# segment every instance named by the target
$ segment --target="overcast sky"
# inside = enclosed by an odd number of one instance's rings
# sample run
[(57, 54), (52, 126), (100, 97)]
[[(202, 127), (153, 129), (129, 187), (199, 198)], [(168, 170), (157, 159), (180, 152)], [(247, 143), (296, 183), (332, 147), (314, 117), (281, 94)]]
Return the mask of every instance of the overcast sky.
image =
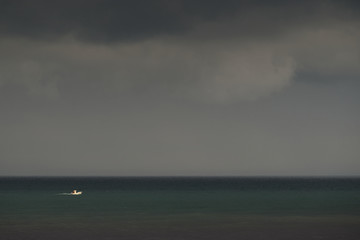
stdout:
[(262, 175), (281, 176), (360, 176), (360, 4), (356, 1), (274, 1), (150, 0), (112, 1), (104, 0), (52, 1), (0, 0), (0, 175), (131, 176), (258, 176)]

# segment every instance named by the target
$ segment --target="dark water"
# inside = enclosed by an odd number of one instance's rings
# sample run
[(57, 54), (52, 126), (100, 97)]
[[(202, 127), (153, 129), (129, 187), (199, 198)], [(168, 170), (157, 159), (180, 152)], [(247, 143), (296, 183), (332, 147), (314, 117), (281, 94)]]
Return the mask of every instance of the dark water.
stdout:
[[(0, 232), (4, 239), (222, 239), (273, 239), (270, 235), (278, 239), (360, 239), (360, 196), (360, 178), (179, 178), (0, 178)], [(79, 196), (63, 195), (74, 189), (80, 190), (84, 193)]]

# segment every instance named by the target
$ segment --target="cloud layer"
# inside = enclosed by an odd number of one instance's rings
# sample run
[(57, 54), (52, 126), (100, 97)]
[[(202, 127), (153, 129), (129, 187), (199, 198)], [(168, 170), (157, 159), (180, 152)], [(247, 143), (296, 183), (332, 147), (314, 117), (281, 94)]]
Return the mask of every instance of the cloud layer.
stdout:
[(133, 0), (129, 1), (93, 0), (65, 1), (27, 0), (0, 0), (0, 174), (23, 175), (293, 175), (355, 175), (359, 173), (359, 133), (360, 23), (360, 4), (356, 1), (305, 1), (173, 0)]
[[(38, 5), (21, 2), (17, 3), (9, 2), (2, 22), (1, 55), (1, 71), (0, 82), (2, 86), (11, 84), (24, 87), (30, 95), (42, 95), (50, 97), (59, 97), (69, 91), (96, 88), (119, 92), (136, 90), (149, 91), (162, 91), (166, 94), (205, 101), (220, 102), (231, 102), (241, 100), (253, 100), (276, 92), (291, 84), (298, 75), (334, 76), (341, 75), (353, 77), (359, 75), (360, 63), (360, 20), (353, 15), (356, 10), (331, 2), (327, 4), (269, 4), (255, 5), (248, 2), (231, 2), (227, 5), (222, 5), (215, 1), (210, 6), (203, 9), (196, 5), (192, 6), (186, 1), (176, 1), (172, 4), (154, 1), (137, 3), (102, 1), (92, 1), (87, 4), (76, 5), (68, 11), (68, 16), (55, 21), (54, 16), (65, 14), (67, 5), (59, 2), (54, 6), (48, 4)], [(149, 14), (159, 13), (155, 19), (141, 12), (145, 8), (143, 4), (151, 4)], [(147, 25), (137, 24), (130, 20), (146, 21), (146, 17), (152, 18)], [(91, 25), (91, 13), (99, 20), (98, 25)], [(135, 13), (121, 16), (121, 10)], [(74, 17), (83, 6), (85, 11)], [(109, 23), (116, 24), (117, 29), (109, 27)], [(174, 20), (166, 14), (178, 13), (173, 16)], [(24, 17), (33, 19), (23, 23)], [(312, 10), (305, 16), (305, 10)], [(49, 21), (42, 22), (49, 16)], [(20, 13), (25, 15), (20, 18)]]

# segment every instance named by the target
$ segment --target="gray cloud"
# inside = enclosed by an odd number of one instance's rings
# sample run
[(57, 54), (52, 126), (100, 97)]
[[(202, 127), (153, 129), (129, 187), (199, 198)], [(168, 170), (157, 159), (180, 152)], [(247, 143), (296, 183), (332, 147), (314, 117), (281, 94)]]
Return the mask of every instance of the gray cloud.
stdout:
[[(262, 37), (276, 36), (277, 34), (310, 25), (328, 24), (338, 20), (358, 19), (360, 6), (354, 1), (323, 1), (319, 2), (307, 1), (231, 1), (221, 1), (217, 0), (203, 1), (178, 0), (172, 1), (155, 0), (149, 1), (142, 0), (128, 1), (99, 0), (77, 1), (52, 1), (38, 0), (30, 2), (26, 1), (11, 1), (1, 0), (0, 5), (0, 35), (5, 36), (16, 36), (42, 39), (55, 40), (62, 36), (71, 35), (83, 41), (108, 42), (142, 40), (154, 37), (172, 35), (180, 35), (190, 31), (202, 24), (216, 25), (218, 20), (237, 18), (236, 26), (230, 25), (231, 27), (222, 26), (222, 33), (228, 35), (240, 35), (245, 38), (258, 35)], [(219, 33), (217, 30), (213, 35), (219, 37)]]
[(235, 98), (246, 99), (253, 99), (280, 89), (288, 84), (294, 71), (294, 66), (291, 57), (279, 54), (269, 46), (259, 47), (251, 46), (245, 47), (236, 45), (226, 46), (216, 43), (205, 45), (180, 43), (171, 39), (165, 43), (161, 40), (124, 44), (108, 47), (93, 45), (85, 45), (75, 42), (51, 43), (37, 46), (33, 43), (12, 40), (7, 44), (1, 44), (7, 48), (9, 44), (14, 48), (22, 49), (17, 57), (13, 52), (14, 61), (3, 59), (2, 70), (2, 83), (20, 85), (26, 87), (30, 95), (41, 95), (54, 97), (67, 91), (77, 85), (85, 87), (93, 85), (97, 87), (103, 86), (110, 91), (116, 90), (120, 93), (126, 90), (135, 91), (141, 87), (149, 90), (158, 89), (176, 95), (193, 98), (210, 99), (217, 101), (229, 101)]
[[(297, 75), (313, 75), (320, 76), (339, 75), (351, 77), (360, 75), (360, 35), (358, 31), (359, 22), (351, 21), (349, 22), (339, 22), (335, 25), (325, 26), (320, 29), (312, 26), (288, 33), (276, 38), (245, 40), (239, 37), (217, 39), (209, 38), (205, 40), (203, 34), (196, 29), (179, 37), (169, 37), (153, 38), (145, 41), (125, 42), (107, 45), (81, 42), (71, 37), (54, 42), (46, 42), (17, 38), (3, 38), (0, 47), (2, 52), (0, 81), (3, 86), (11, 84), (25, 87), (30, 95), (42, 95), (52, 97), (58, 97), (70, 91), (74, 92), (102, 91), (106, 95), (108, 91), (114, 94), (126, 91), (159, 91), (171, 95), (213, 102), (228, 102), (240, 100), (254, 100), (281, 90), (292, 83)], [(234, 23), (234, 19), (217, 22), (214, 32)]]
[(262, 175), (296, 175), (357, 174), (359, 169), (359, 95), (360, 59), (359, 4), (355, 1), (214, 1), (92, 1), (0, 1), (0, 130), (0, 174), (85, 175)]
[(158, 102), (150, 98), (135, 102), (132, 98), (127, 98), (127, 103), (120, 102), (97, 105), (89, 101), (77, 107), (78, 102), (72, 102), (72, 106), (44, 109), (34, 108), (16, 122), (5, 124), (1, 118), (2, 134), (0, 147), (2, 156), (1, 167), (2, 174), (83, 175), (349, 175), (357, 175), (360, 166), (358, 159), (359, 134), (358, 123), (359, 122), (357, 84), (340, 88), (338, 86), (314, 87), (305, 83), (298, 87), (292, 87), (267, 101), (228, 106), (190, 105), (184, 103), (176, 104), (168, 100)]
[(53, 39), (63, 35), (73, 35), (83, 40), (112, 42), (114, 41), (144, 39), (153, 36), (180, 33), (189, 29), (194, 23), (203, 19), (213, 19), (220, 15), (223, 15), (234, 12), (233, 6), (236, 10), (242, 5), (240, 2), (230, 1), (225, 5), (218, 1), (199, 1), (195, 3), (191, 1), (183, 0), (170, 2), (161, 0), (146, 1), (142, 0), (128, 1), (114, 1), (110, 0), (100, 1), (96, 0), (84, 1), (54, 1), (50, 2), (41, 0), (31, 2), (25, 1), (2, 1), (0, 24), (1, 33), (5, 35), (10, 35), (49, 39)]

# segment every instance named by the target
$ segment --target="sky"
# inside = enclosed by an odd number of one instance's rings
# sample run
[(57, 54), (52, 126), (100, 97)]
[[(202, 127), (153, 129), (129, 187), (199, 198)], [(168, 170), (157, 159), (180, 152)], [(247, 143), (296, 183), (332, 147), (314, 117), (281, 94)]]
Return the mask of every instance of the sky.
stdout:
[(173, 0), (79, 0), (75, 1), (17, 0), (0, 0), (0, 176), (360, 176), (360, 5), (358, 1), (294, 1), (271, 0), (267, 1)]

